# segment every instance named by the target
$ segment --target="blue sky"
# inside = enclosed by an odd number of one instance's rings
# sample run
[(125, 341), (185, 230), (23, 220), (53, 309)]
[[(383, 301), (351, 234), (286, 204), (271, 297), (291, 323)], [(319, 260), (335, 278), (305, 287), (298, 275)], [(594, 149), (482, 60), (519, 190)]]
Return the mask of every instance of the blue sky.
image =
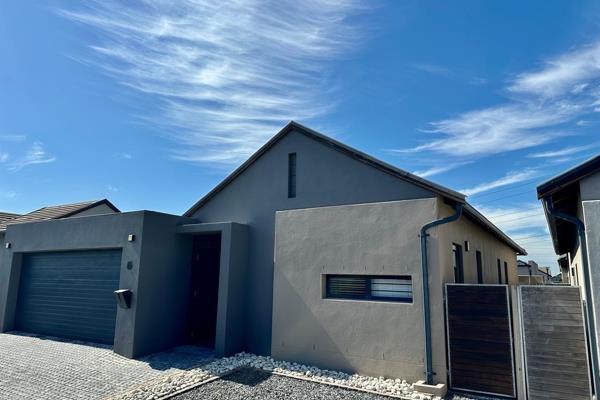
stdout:
[(463, 1), (459, 2), (316, 0), (304, 3), (239, 0), (234, 6), (201, 0), (175, 3), (151, 0), (134, 2), (90, 1), (4, 2), (0, 14), (0, 210), (24, 212), (46, 205), (107, 197), (123, 210), (148, 209), (181, 214), (292, 118), (396, 165), (469, 195), (470, 201), (531, 252), (531, 257), (554, 267), (553, 255), (534, 185), (600, 151), (597, 132), (600, 124), (600, 5), (590, 2), (505, 1), (501, 2)]

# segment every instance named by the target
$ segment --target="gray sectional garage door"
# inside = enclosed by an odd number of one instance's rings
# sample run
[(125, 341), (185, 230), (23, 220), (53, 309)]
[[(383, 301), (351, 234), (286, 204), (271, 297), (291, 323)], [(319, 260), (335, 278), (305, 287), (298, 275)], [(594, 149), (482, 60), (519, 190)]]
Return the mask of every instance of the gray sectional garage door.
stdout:
[(39, 253), (27, 254), (23, 256), (16, 320), (16, 328), (21, 331), (93, 342), (112, 344), (114, 339), (116, 307), (113, 291), (118, 289), (121, 259), (121, 250), (103, 250), (99, 251), (76, 251)]

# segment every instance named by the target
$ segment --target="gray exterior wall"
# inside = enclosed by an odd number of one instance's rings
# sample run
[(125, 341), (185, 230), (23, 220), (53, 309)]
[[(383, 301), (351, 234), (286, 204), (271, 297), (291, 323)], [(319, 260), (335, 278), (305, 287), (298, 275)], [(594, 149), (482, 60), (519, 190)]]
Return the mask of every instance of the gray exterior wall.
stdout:
[(244, 316), (246, 296), (248, 245), (248, 229), (245, 225), (234, 223), (209, 223), (207, 224), (188, 224), (177, 227), (177, 233), (181, 235), (197, 235), (217, 233), (221, 233), (221, 244), (218, 300), (215, 348), (215, 354), (219, 356), (229, 356), (245, 350), (245, 337), (246, 329)]
[[(276, 234), (273, 309), (272, 355), (277, 358), (370, 375), (402, 378), (413, 381), (424, 379), (424, 332), (421, 260), (419, 230), (426, 223), (449, 215), (452, 211), (440, 198), (422, 199), (281, 211), (276, 213)], [(515, 251), (467, 218), (463, 217), (457, 221), (431, 229), (428, 241), (433, 366), (436, 382), (446, 382), (446, 351), (444, 301), (444, 284), (454, 282), (452, 243), (461, 244), (468, 240), (472, 250), (463, 253), (465, 283), (477, 283), (475, 250), (482, 251), (484, 267), (484, 283), (497, 284), (496, 258), (509, 263), (509, 284), (516, 285), (517, 280)], [(324, 274), (399, 275), (411, 275), (413, 288), (413, 302), (409, 304), (392, 302), (328, 299), (324, 297)], [(520, 328), (515, 324), (514, 331), (515, 336)]]
[[(412, 382), (423, 378), (424, 367), (424, 335), (420, 243), (418, 235), (421, 226), (435, 219), (437, 214), (437, 199), (429, 199), (330, 207), (278, 212), (276, 219), (276, 237), (272, 353), (274, 358), (302, 362), (327, 368), (361, 373), (373, 376), (383, 376), (407, 379)], [(330, 299), (324, 298), (324, 274), (399, 275), (411, 275), (413, 288), (413, 303)], [(437, 362), (443, 363), (445, 359), (444, 350), (435, 356)], [(432, 302), (441, 301), (439, 294)], [(445, 374), (435, 377), (440, 380)]]
[[(133, 290), (131, 309), (117, 309), (114, 351), (127, 357), (135, 357), (167, 348), (180, 343), (185, 326), (185, 322), (191, 250), (191, 236), (175, 235), (177, 225), (193, 221), (192, 219), (146, 211), (113, 214), (12, 225), (7, 228), (5, 240), (11, 243), (11, 249), (4, 249), (2, 266), (0, 270), (0, 332), (13, 330), (15, 315), (15, 309), (18, 293), (22, 253), (30, 252), (122, 248), (120, 287)], [(127, 241), (129, 233), (137, 236), (133, 242)], [(126, 268), (131, 261), (132, 269)]]
[[(275, 211), (346, 204), (366, 203), (436, 197), (432, 192), (376, 169), (295, 131), (286, 135), (250, 167), (192, 215), (201, 222), (212, 222), (231, 221), (248, 225), (248, 274), (246, 308), (244, 313), (246, 317), (246, 349), (254, 353), (269, 354), (271, 346), (271, 328), (273, 293), (273, 268)], [(287, 169), (289, 153), (297, 153), (297, 198), (287, 198)]]

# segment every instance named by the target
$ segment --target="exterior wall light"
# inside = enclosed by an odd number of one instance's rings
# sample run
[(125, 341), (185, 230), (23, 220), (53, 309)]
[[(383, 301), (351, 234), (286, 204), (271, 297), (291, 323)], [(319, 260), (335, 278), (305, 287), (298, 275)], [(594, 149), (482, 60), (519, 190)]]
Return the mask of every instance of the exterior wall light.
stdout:
[(120, 289), (115, 291), (114, 292), (115, 296), (118, 304), (120, 308), (127, 309), (131, 308), (132, 291), (129, 289)]
[(128, 237), (128, 241), (131, 242), (135, 241), (135, 235), (133, 234), (129, 234)]
[(7, 249), (10, 249), (11, 247), (11, 243), (9, 242), (8, 241), (5, 245), (6, 250)]

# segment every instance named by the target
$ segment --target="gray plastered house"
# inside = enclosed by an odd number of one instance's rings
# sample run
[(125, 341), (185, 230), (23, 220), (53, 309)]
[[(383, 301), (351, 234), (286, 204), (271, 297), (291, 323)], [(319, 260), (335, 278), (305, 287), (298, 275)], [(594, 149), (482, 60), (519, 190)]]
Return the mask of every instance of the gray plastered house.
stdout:
[(445, 382), (446, 361), (444, 331), (443, 286), (446, 282), (517, 284), (516, 255), (527, 253), (465, 201), (465, 196), (385, 163), (292, 121), (251, 157), (182, 216), (143, 211), (8, 226), (5, 239), (12, 244), (3, 257), (0, 293), (0, 330), (5, 331), (27, 325), (27, 313), (39, 312), (22, 296), (34, 279), (44, 279), (42, 274), (22, 275), (29, 268), (54, 268), (46, 255), (61, 251), (67, 259), (75, 253), (94, 270), (94, 252), (112, 252), (105, 266), (119, 274), (112, 284), (132, 292), (130, 308), (116, 308), (113, 342), (115, 351), (131, 358), (189, 341), (214, 347), (219, 356), (243, 350), (330, 368), (417, 380), (423, 377), (425, 367), (422, 257), (419, 233), (423, 225), (453, 215), (459, 207), (463, 213), (457, 221), (429, 229), (427, 238), (433, 371), (438, 381)]

